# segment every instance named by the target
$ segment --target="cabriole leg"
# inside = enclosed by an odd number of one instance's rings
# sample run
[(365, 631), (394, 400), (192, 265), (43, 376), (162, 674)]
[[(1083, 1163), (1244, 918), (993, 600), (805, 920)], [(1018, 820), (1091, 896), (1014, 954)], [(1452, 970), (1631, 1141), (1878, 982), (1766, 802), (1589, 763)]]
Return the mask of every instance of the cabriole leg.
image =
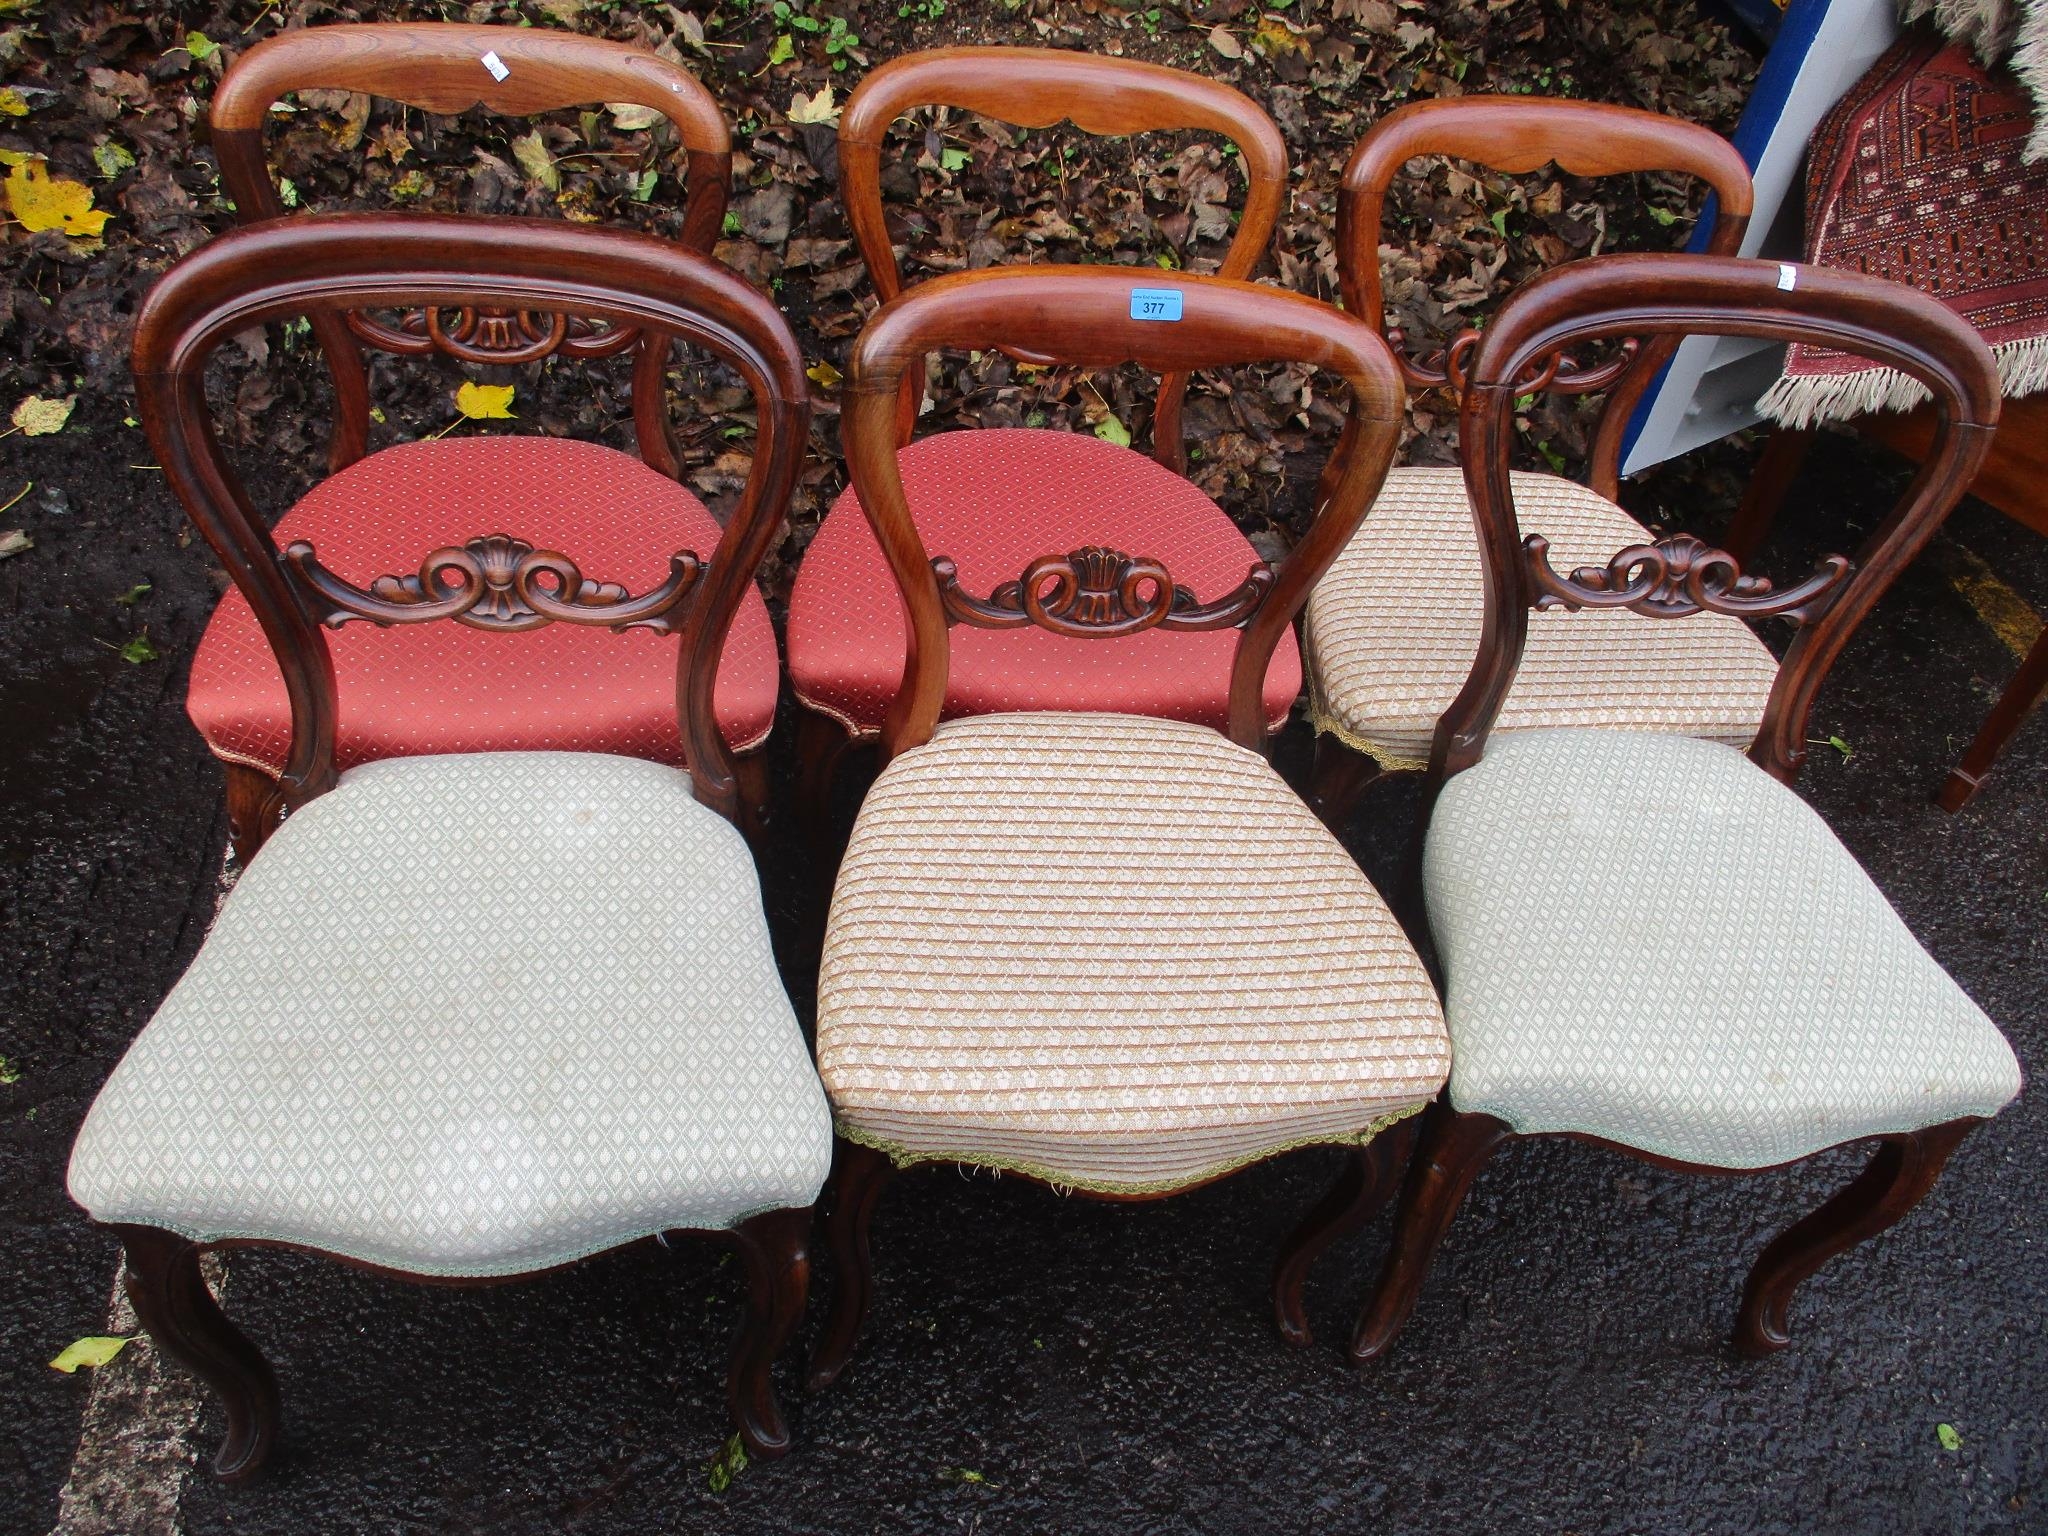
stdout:
[(1284, 1341), (1297, 1348), (1310, 1345), (1314, 1339), (1304, 1311), (1302, 1292), (1309, 1269), (1330, 1245), (1355, 1233), (1383, 1207), (1396, 1188), (1414, 1145), (1420, 1117), (1412, 1115), (1379, 1133), (1369, 1144), (1353, 1149), (1342, 1173), (1284, 1242), (1273, 1277), (1272, 1294), (1277, 1325)]
[(220, 1400), (227, 1416), (227, 1434), (212, 1464), (215, 1475), (225, 1482), (245, 1482), (261, 1471), (274, 1448), (281, 1412), (274, 1374), (258, 1351), (222, 1312), (201, 1275), (198, 1247), (184, 1237), (152, 1227), (113, 1226), (125, 1246), (128, 1295), (140, 1322), (159, 1350), (197, 1374)]
[(868, 1235), (872, 1212), (895, 1170), (891, 1159), (879, 1150), (842, 1139), (838, 1144), (826, 1230), (834, 1271), (834, 1290), (823, 1337), (808, 1372), (806, 1384), (810, 1392), (822, 1391), (836, 1380), (855, 1350), (873, 1288)]
[(815, 1211), (810, 1207), (764, 1212), (738, 1225), (731, 1233), (741, 1256), (747, 1283), (746, 1311), (737, 1338), (728, 1380), (728, 1398), (735, 1426), (750, 1455), (775, 1458), (787, 1453), (791, 1439), (773, 1386), (772, 1367), (801, 1318), (808, 1293), (808, 1244)]

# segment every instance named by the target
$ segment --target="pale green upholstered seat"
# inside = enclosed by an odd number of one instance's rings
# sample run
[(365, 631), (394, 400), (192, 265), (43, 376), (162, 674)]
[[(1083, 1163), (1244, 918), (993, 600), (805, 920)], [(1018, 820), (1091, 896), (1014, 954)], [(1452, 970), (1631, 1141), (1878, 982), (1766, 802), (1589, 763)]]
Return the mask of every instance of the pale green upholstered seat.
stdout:
[(1444, 967), (1454, 1108), (1496, 1116), (1518, 1132), (1580, 1132), (1686, 1162), (1734, 1168), (1772, 1166), (1862, 1136), (1910, 1131), (1999, 1110), (2020, 1090), (2019, 1064), (2001, 1032), (1923, 949), (1860, 866), (1811, 807), (1735, 749), (1683, 736), (1562, 728), (1495, 735), (1480, 762), (1446, 783), (1428, 832), (1424, 887)]
[(593, 753), (499, 753), (381, 760), (355, 769), (286, 820), (239, 880), (198, 956), (100, 1092), (72, 1153), (69, 1189), (97, 1220), (164, 1228), (199, 1241), (272, 1238), (417, 1274), (477, 1276), (534, 1271), (669, 1228), (727, 1228), (760, 1211), (811, 1205), (830, 1167), (829, 1109), (773, 962), (753, 860), (738, 830), (694, 798), (687, 775), (660, 764)]

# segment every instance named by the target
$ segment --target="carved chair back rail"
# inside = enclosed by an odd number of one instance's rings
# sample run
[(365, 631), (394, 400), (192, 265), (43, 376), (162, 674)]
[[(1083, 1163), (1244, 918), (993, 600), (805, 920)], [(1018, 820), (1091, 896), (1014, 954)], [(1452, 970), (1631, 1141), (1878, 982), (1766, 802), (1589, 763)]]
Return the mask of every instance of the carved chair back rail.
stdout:
[[(507, 115), (528, 115), (573, 106), (628, 103), (660, 112), (674, 127), (684, 152), (686, 197), (681, 234), (683, 245), (708, 253), (720, 235), (730, 190), (730, 129), (709, 90), (682, 68), (645, 50), (612, 41), (541, 29), (445, 23), (367, 23), (296, 29), (275, 35), (246, 52), (225, 75), (210, 106), (210, 129), (223, 180), (245, 222), (281, 217), (285, 210), (265, 159), (264, 132), (272, 106), (290, 91), (341, 90), (383, 97), (425, 111), (451, 115), (479, 105)], [(362, 345), (408, 354), (434, 351), (441, 340), (431, 313), (395, 330), (348, 311), (310, 316), (338, 394), (329, 466), (340, 470), (367, 450), (369, 404)], [(473, 350), (449, 349), (471, 361), (524, 362), (560, 349), (568, 355), (591, 356), (623, 351), (640, 340), (632, 330), (590, 336), (588, 324), (557, 315), (551, 325), (579, 333), (568, 337), (532, 333), (530, 317), (499, 308), (469, 308), (453, 337)], [(643, 459), (665, 475), (679, 472), (662, 398), (667, 349), (643, 344), (636, 355), (633, 385), (636, 427)]]
[[(838, 145), (842, 198), (868, 273), (883, 301), (893, 299), (904, 283), (887, 227), (880, 185), (882, 144), (893, 121), (918, 107), (948, 106), (1035, 130), (1067, 120), (1089, 135), (1122, 136), (1147, 131), (1199, 130), (1216, 133), (1235, 145), (1248, 182), (1244, 209), (1218, 276), (1247, 279), (1268, 247), (1287, 187), (1288, 163), (1284, 140), (1270, 116), (1247, 96), (1227, 84), (1160, 65), (1058, 49), (955, 46), (892, 59), (868, 75), (849, 99), (840, 123)], [(1184, 371), (1163, 376), (1154, 411), (1154, 456), (1178, 473), (1186, 466), (1180, 414), (1188, 379)], [(908, 443), (921, 405), (924, 379), (907, 373), (902, 386), (897, 442)], [(1026, 362), (1072, 361), (1026, 336), (1000, 349)]]
[[(623, 231), (593, 231), (550, 220), (472, 220), (452, 216), (315, 215), (262, 224), (226, 235), (175, 266), (149, 295), (138, 320), (133, 356), (142, 421), (171, 485), (250, 603), (277, 657), (290, 701), (293, 744), (277, 793), (295, 807), (335, 782), (336, 676), (322, 628), (360, 618), (387, 625), (450, 618), (478, 627), (514, 630), (555, 622), (682, 631), (676, 698), (697, 798), (730, 816), (736, 805), (733, 764), (713, 719), (712, 688), (726, 633), (786, 507), (805, 442), (809, 407), (799, 348), (781, 315), (761, 293), (709, 258), (656, 238)], [(699, 346), (737, 371), (755, 396), (759, 425), (753, 463), (737, 509), (714, 551), (674, 551), (669, 575), (655, 590), (635, 595), (578, 568), (571, 554), (532, 549), (511, 530), (481, 529), (465, 547), (423, 551), (418, 574), (390, 574), (361, 589), (337, 577), (302, 543), (280, 553), (223, 453), (204, 399), (204, 365), (223, 339), (249, 326), (300, 315), (332, 317), (373, 305), (473, 310), (488, 304), (555, 318), (571, 313), (642, 334), (664, 355), (677, 339)]]
[[(1339, 272), (1345, 306), (1377, 331), (1385, 330), (1384, 299), (1378, 253), (1388, 190), (1410, 161), (1424, 156), (1460, 159), (1505, 173), (1524, 174), (1553, 163), (1570, 174), (1591, 177), (1657, 171), (1681, 172), (1704, 180), (1713, 192), (1709, 254), (1732, 255), (1739, 249), (1754, 202), (1748, 165), (1728, 141), (1704, 128), (1650, 111), (1555, 98), (1472, 96), (1411, 103), (1380, 119), (1354, 148), (1340, 187), (1337, 236)], [(1677, 339), (1672, 335), (1641, 349), (1630, 336), (1609, 362), (1582, 368), (1564, 352), (1551, 356), (1522, 379), (1522, 392), (1608, 393), (1591, 453), (1590, 485), (1599, 495), (1616, 500), (1621, 441), (1637, 402), (1668, 359)], [(1443, 386), (1460, 391), (1480, 332), (1467, 328), (1436, 356), (1412, 357), (1398, 328), (1388, 332), (1411, 388)]]
[[(928, 740), (938, 720), (947, 684), (949, 622), (1008, 628), (1030, 622), (1062, 634), (1114, 636), (1148, 627), (1241, 630), (1229, 684), (1229, 736), (1256, 750), (1265, 736), (1260, 693), (1269, 661), (1313, 584), (1356, 530), (1384, 479), (1397, 439), (1405, 392), (1386, 344), (1362, 325), (1303, 295), (1222, 278), (1177, 277), (1171, 283), (1183, 295), (1183, 320), (1166, 324), (1132, 318), (1131, 293), (1138, 280), (1114, 269), (1046, 266), (983, 269), (921, 283), (890, 301), (864, 329), (853, 352), (842, 427), (853, 484), (901, 589), (909, 615), (906, 670), (882, 732), (885, 758)], [(1326, 474), (1334, 489), (1307, 534), (1277, 567), (1254, 566), (1239, 589), (1204, 602), (1176, 587), (1158, 552), (1050, 551), (985, 601), (961, 592), (950, 560), (927, 551), (910, 515), (897, 462), (895, 403), (902, 380), (932, 349), (985, 349), (1025, 340), (1071, 362), (1100, 367), (1132, 363), (1167, 372), (1275, 361), (1307, 362), (1338, 374), (1351, 389), (1347, 422)]]
[[(1621, 255), (1596, 258), (1542, 275), (1521, 290), (1479, 341), (1460, 412), (1464, 476), (1481, 547), (1487, 598), (1481, 648), (1466, 684), (1438, 725), (1431, 768), (1442, 777), (1475, 763), (1519, 666), (1530, 606), (1625, 607), (1657, 617), (1678, 618), (1702, 611), (1785, 618), (1800, 628), (1783, 660), (1750, 756), (1776, 778), (1790, 783), (1805, 759), (1807, 718), (1820, 683), (1856, 627), (1933, 534), (1980, 466), (1998, 419), (2000, 400), (1995, 364), (1977, 335), (1941, 303), (1895, 284), (1828, 269), (1706, 255)], [(1932, 390), (1939, 426), (1929, 452), (1895, 508), (1852, 559), (1833, 555), (1809, 578), (1784, 590), (1741, 570), (1735, 557), (1683, 533), (1618, 553), (1606, 566), (1556, 572), (1541, 536), (1521, 537), (1510, 476), (1515, 404), (1525, 378), (1573, 345), (1630, 336), (1676, 338), (1689, 334), (1740, 335), (1823, 345), (1898, 367)]]

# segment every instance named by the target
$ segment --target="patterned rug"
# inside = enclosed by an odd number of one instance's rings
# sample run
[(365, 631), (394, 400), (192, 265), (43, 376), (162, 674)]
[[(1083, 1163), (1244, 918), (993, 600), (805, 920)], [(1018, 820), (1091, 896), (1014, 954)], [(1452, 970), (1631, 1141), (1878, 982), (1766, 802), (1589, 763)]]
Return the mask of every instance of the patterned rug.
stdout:
[(1906, 23), (1929, 17), (1950, 40), (1969, 44), (1978, 60), (1990, 69), (2005, 64), (2031, 93), (2036, 121), (2022, 159), (2030, 163), (2048, 158), (2048, 0), (1900, 0), (1900, 20)]
[[(1969, 321), (1992, 347), (2007, 398), (2048, 388), (2048, 162), (2024, 166), (2020, 155), (2032, 125), (2031, 102), (2007, 79), (1988, 77), (1965, 46), (1914, 32), (1895, 45), (1828, 115), (1815, 135), (1808, 160), (1806, 259), (1813, 264), (1873, 274), (1911, 285), (1940, 299)], [(1789, 349), (1784, 374), (1759, 404), (1763, 413), (1791, 427), (1880, 410), (1905, 411), (1929, 398), (1925, 388), (1899, 372), (1838, 352), (1796, 344)]]

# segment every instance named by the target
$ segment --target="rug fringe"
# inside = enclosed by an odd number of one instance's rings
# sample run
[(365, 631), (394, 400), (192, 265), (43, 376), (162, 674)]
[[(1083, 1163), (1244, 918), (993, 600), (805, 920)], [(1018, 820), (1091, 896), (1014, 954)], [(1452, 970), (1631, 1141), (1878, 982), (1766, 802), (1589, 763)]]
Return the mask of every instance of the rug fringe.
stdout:
[[(1784, 426), (1799, 429), (1873, 412), (1906, 412), (1932, 398), (1929, 389), (1910, 376), (1891, 368), (1871, 368), (1848, 374), (1825, 376), (1781, 376), (1757, 404), (1760, 414)], [(2017, 339), (1992, 347), (2003, 395), (2007, 400), (2048, 389), (2048, 336)]]
[(2008, 65), (2030, 94), (2035, 106), (2032, 132), (2022, 151), (2022, 162), (2029, 165), (2048, 158), (2048, 0), (1900, 0), (1899, 19), (1906, 24), (1930, 17), (1943, 36), (1969, 46), (1984, 69), (1994, 69), (2002, 63)]

